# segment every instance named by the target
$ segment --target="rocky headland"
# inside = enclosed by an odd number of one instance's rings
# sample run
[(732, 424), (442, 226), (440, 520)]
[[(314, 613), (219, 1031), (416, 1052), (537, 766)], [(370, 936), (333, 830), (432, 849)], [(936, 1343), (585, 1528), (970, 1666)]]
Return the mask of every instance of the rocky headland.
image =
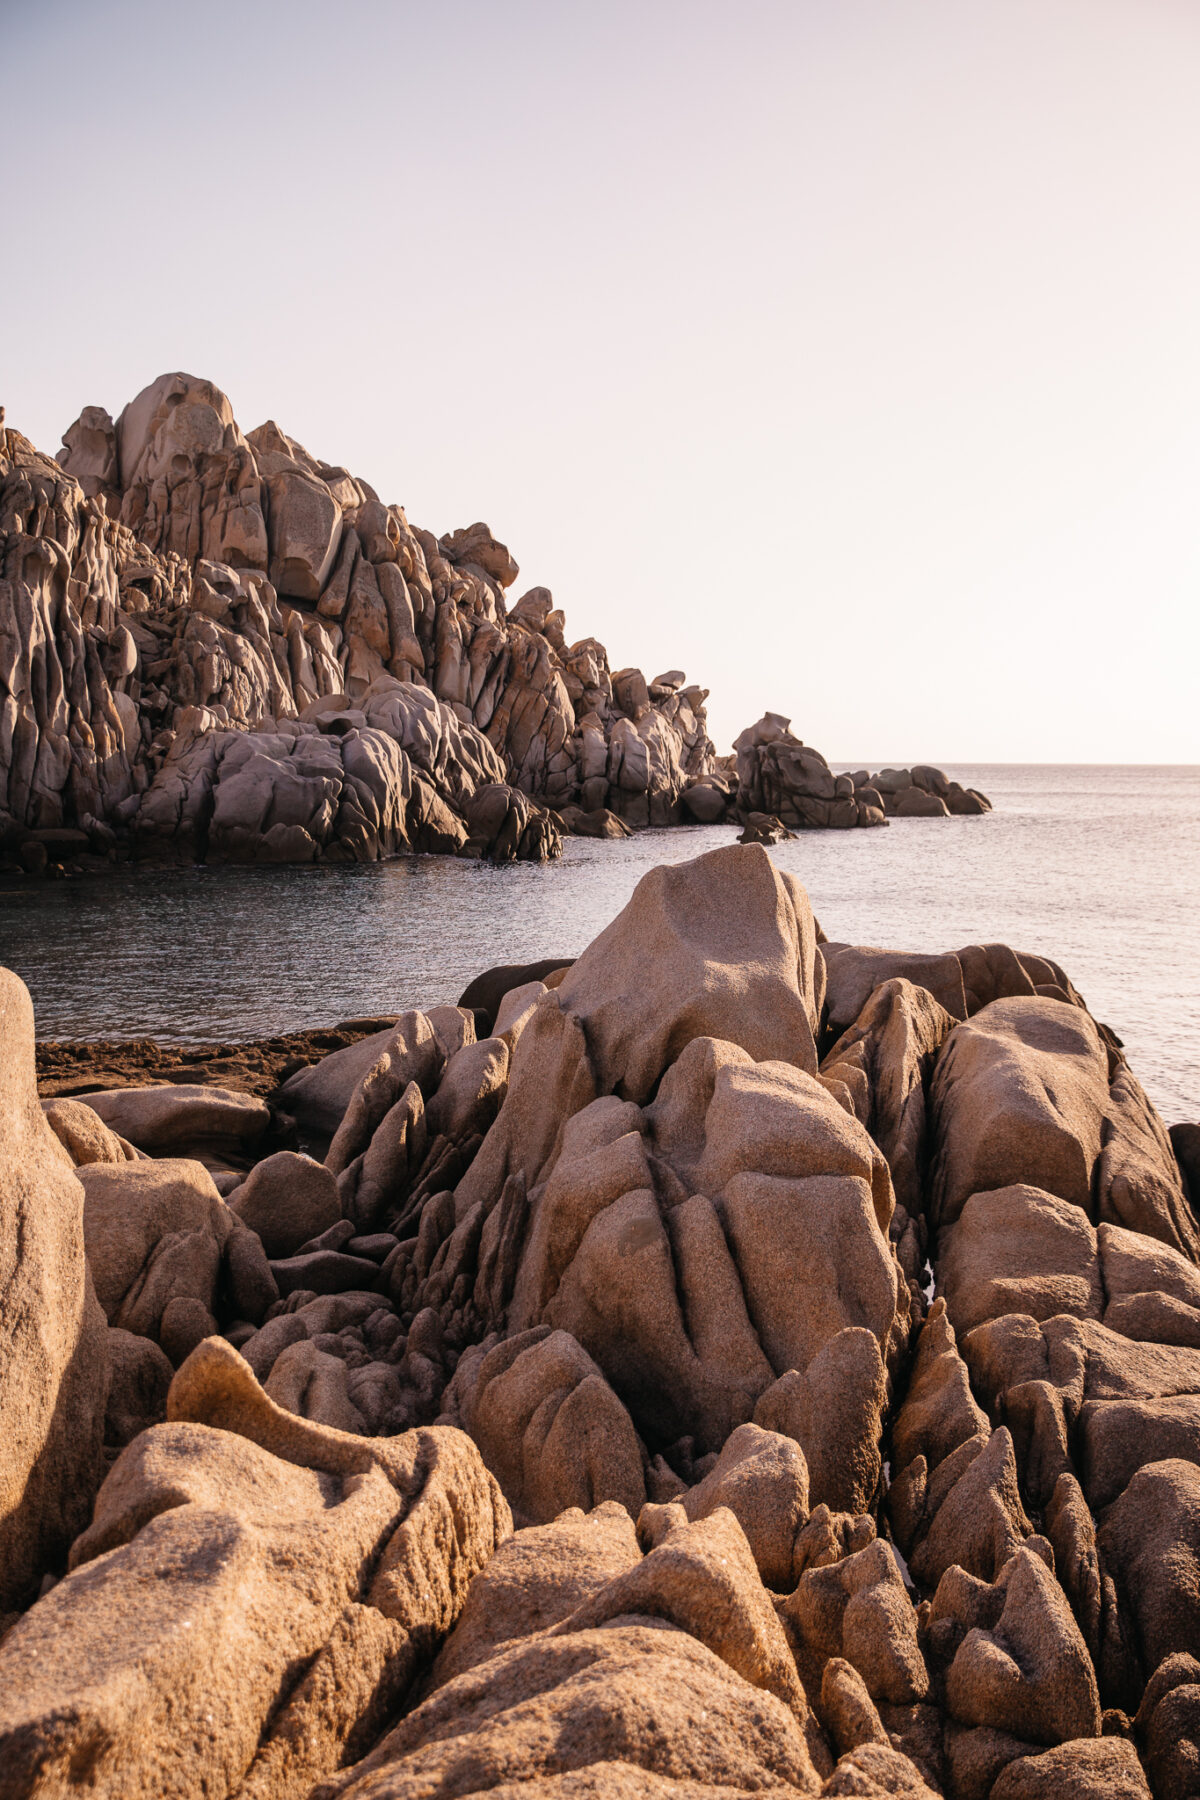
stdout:
[(575, 959), (484, 972), (455, 1005), (345, 1024), (324, 1041), (279, 1040), (185, 1065), (164, 1052), (43, 1052), (39, 1099), (31, 1001), (15, 975), (0, 978), (0, 1794), (270, 1800), (848, 1795), (986, 1800), (1190, 1800), (1200, 1782), (1200, 1131), (1162, 1125), (1120, 1049), (1055, 963), (994, 943), (931, 956), (827, 941), (800, 886), (757, 846), (731, 846), (645, 876), (624, 911)]
[(435, 537), (345, 468), (320, 461), (271, 422), (243, 433), (223, 392), (192, 375), (164, 374), (118, 415), (90, 405), (68, 429), (56, 461), (11, 428), (0, 431), (0, 857), (13, 871), (86, 872), (127, 857), (298, 863), (372, 861), (411, 849), (508, 860), (555, 857), (565, 832), (615, 838), (647, 826), (732, 821), (767, 839), (791, 827), (874, 825), (894, 816), (987, 810), (933, 769), (836, 776), (772, 714), (740, 737), (734, 757), (718, 757), (706, 731), (706, 692), (673, 669), (648, 680), (638, 668), (614, 670), (596, 638), (567, 642), (563, 614), (544, 587), (511, 599), (519, 568), (482, 522)]

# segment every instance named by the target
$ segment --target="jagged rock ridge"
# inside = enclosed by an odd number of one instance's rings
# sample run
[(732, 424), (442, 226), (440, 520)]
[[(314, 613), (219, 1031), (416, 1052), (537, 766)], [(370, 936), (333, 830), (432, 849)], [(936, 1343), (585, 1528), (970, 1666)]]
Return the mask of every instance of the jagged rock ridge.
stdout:
[(544, 587), (508, 602), (519, 567), (482, 522), (435, 538), (344, 468), (321, 462), (271, 422), (243, 434), (224, 393), (208, 382), (178, 373), (158, 378), (113, 420), (101, 407), (85, 407), (54, 463), (13, 430), (0, 431), (0, 847), (31, 873), (82, 858), (125, 855), (291, 862), (373, 860), (412, 848), (506, 859), (556, 856), (564, 830), (604, 837), (680, 822), (744, 824), (747, 841), (774, 842), (792, 827), (835, 828), (988, 809), (986, 800), (930, 768), (837, 775), (773, 713), (740, 735), (733, 758), (718, 758), (706, 732), (706, 692), (672, 669), (649, 681), (635, 667), (614, 671), (596, 638), (567, 643), (563, 616)]
[(574, 808), (603, 830), (606, 812), (632, 827), (671, 822), (684, 787), (714, 766), (700, 690), (675, 671), (648, 685), (638, 670), (610, 671), (605, 648), (590, 637), (569, 645), (549, 591), (537, 587), (509, 605), (518, 566), (482, 523), (435, 538), (345, 469), (320, 462), (271, 422), (243, 434), (226, 397), (210, 383), (180, 373), (159, 378), (113, 419), (92, 406), (68, 429), (57, 464), (9, 429), (0, 448), (0, 824), (17, 845), (35, 834), (27, 866), (65, 850), (104, 850), (127, 827), (139, 851), (288, 861), (370, 859), (409, 847), (529, 857), (555, 854), (561, 834), (546, 809)]

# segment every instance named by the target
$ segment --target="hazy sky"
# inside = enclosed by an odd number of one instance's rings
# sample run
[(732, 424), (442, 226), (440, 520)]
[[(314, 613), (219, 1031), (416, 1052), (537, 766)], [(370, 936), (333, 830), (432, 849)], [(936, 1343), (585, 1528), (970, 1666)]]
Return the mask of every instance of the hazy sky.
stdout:
[(345, 463), (435, 532), (485, 518), (522, 564), (517, 590), (543, 582), (566, 610), (568, 637), (600, 636), (617, 666), (679, 667), (711, 688), (710, 721), (720, 747), (767, 707), (790, 714), (798, 734), (838, 759), (1200, 761), (1200, 7), (1195, 0), (636, 0), (463, 0), (168, 4), (0, 0), (7, 213), (0, 294), (0, 394), (10, 422), (50, 452), (85, 403), (118, 409), (158, 373), (178, 367), (218, 382), (247, 430), (269, 416), (321, 457)]

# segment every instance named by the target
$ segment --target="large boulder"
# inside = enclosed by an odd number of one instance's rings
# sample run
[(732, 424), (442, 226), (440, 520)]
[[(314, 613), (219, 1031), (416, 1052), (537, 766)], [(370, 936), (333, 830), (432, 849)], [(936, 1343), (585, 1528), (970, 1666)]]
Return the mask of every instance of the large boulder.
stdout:
[(603, 1091), (641, 1102), (648, 1099), (662, 1073), (694, 1037), (711, 1036), (740, 1044), (756, 1060), (777, 1059), (816, 1073), (815, 1037), (823, 997), (824, 977), (808, 895), (794, 878), (778, 872), (762, 848), (729, 846), (685, 864), (659, 867), (642, 878), (627, 906), (574, 963), (557, 989), (559, 1006), (582, 1024)]
[(444, 1399), (446, 1421), (460, 1423), (475, 1441), (519, 1519), (533, 1523), (547, 1522), (572, 1506), (589, 1510), (600, 1502), (619, 1501), (635, 1517), (646, 1499), (643, 1451), (628, 1413), (592, 1359), (568, 1333), (542, 1327), (507, 1339), (486, 1352), (476, 1349), (465, 1353)]
[(15, 1797), (56, 1790), (85, 1770), (92, 1790), (129, 1800), (185, 1799), (201, 1791), (265, 1796), (309, 1790), (372, 1740), (460, 1613), (472, 1577), (511, 1528), (507, 1509), (470, 1443), (457, 1431), (416, 1432), (370, 1442), (295, 1419), (275, 1408), (231, 1349), (206, 1345), (169, 1397), (171, 1421), (143, 1432), (121, 1455), (101, 1492), (92, 1524), (72, 1550), (72, 1572), (28, 1614), (0, 1646), (0, 1739), (5, 1791)]
[(1110, 1079), (1109, 1048), (1090, 1016), (1080, 1006), (1035, 994), (993, 1001), (952, 1031), (936, 1067), (932, 1091), (938, 1143), (932, 1200), (933, 1218), (939, 1228), (954, 1224), (971, 1194), (1026, 1183), (1080, 1208), (1094, 1222), (1101, 1220), (1148, 1234), (1200, 1262), (1200, 1236), (1166, 1132), (1129, 1070), (1118, 1064)]
[(122, 1088), (90, 1093), (78, 1097), (114, 1132), (151, 1155), (164, 1156), (242, 1148), (260, 1137), (270, 1123), (270, 1110), (265, 1101), (245, 1092), (204, 1085), (166, 1084), (155, 1086)]
[(489, 1658), (500, 1646), (541, 1632), (563, 1620), (617, 1576), (638, 1565), (642, 1555), (630, 1514), (619, 1502), (609, 1500), (586, 1512), (576, 1507), (565, 1508), (551, 1523), (518, 1530), (502, 1544), (472, 1583), (463, 1612), (439, 1656), (429, 1683), (432, 1691)]
[(255, 1165), (244, 1182), (226, 1197), (229, 1207), (260, 1239), (268, 1258), (289, 1257), (343, 1217), (335, 1176), (321, 1163), (291, 1151), (279, 1151)]
[(1100, 1734), (1101, 1716), (1096, 1676), (1082, 1636), (1063, 1591), (1043, 1560), (1031, 1548), (1021, 1547), (1004, 1566), (989, 1592), (954, 1566), (943, 1577), (931, 1608), (932, 1620), (953, 1620), (965, 1631), (946, 1672), (946, 1706), (954, 1718), (967, 1725), (987, 1727), (1047, 1745)]
[(37, 1097), (33, 1010), (27, 990), (14, 973), (0, 968), (0, 1295), (0, 1608), (9, 1609), (26, 1601), (44, 1573), (57, 1567), (70, 1542), (86, 1522), (103, 1469), (100, 1453), (108, 1382), (105, 1320), (94, 1293), (84, 1251), (84, 1195), (70, 1158), (46, 1122)]
[[(818, 1792), (814, 1752), (829, 1765), (779, 1622), (759, 1581), (745, 1537), (727, 1509), (692, 1525), (675, 1506), (644, 1512), (639, 1533), (648, 1553), (635, 1559), (628, 1539), (604, 1519), (604, 1563), (593, 1549), (576, 1585), (577, 1603), (562, 1617), (563, 1600), (576, 1596), (534, 1576), (533, 1603), (521, 1610), (505, 1606), (515, 1634), (441, 1683), (332, 1791), (350, 1800), (393, 1794), (477, 1794), (489, 1790), (536, 1793), (706, 1795), (719, 1792)], [(584, 1548), (592, 1534), (576, 1514), (572, 1538)], [(565, 1520), (545, 1531), (546, 1548), (557, 1541)]]
[(268, 532), (270, 551), (269, 577), (279, 594), (315, 604), (320, 597), (335, 560), (342, 537), (342, 510), (324, 482), (298, 465), (289, 466), (281, 460), (265, 485), (269, 499)]
[[(872, 1338), (876, 1388), (906, 1326), (907, 1304), (886, 1236), (892, 1203), (886, 1164), (866, 1133), (815, 1078), (784, 1062), (757, 1062), (733, 1044), (696, 1037), (669, 1070), (650, 1109), (603, 1097), (567, 1119), (553, 1171), (534, 1193), (507, 1314), (510, 1331), (545, 1323), (570, 1333), (599, 1365), (653, 1451), (689, 1435), (706, 1451), (719, 1450), (734, 1427), (750, 1419), (759, 1396), (789, 1370), (803, 1376), (838, 1335), (856, 1327)], [(878, 1434), (878, 1410), (849, 1408), (839, 1416), (850, 1437), (828, 1448), (831, 1463), (858, 1468), (858, 1433)], [(473, 1191), (474, 1168), (462, 1186)]]
[(1069, 1315), (1098, 1321), (1131, 1340), (1200, 1347), (1200, 1269), (1183, 1254), (1152, 1237), (1105, 1222), (1094, 1228), (1079, 1207), (1025, 1184), (972, 1195), (937, 1259), (936, 1278), (957, 1331), (964, 1334), (1007, 1313), (1041, 1321)]
[(1149, 1463), (1138, 1471), (1104, 1517), (1097, 1539), (1104, 1566), (1113, 1573), (1128, 1612), (1135, 1622), (1145, 1670), (1152, 1671), (1167, 1657), (1178, 1652), (1194, 1652), (1200, 1640), (1200, 1470), (1194, 1460), (1173, 1459)]
[(183, 1158), (86, 1166), (79, 1175), (85, 1194), (83, 1232), (98, 1297), (110, 1324), (157, 1341), (177, 1365), (202, 1339), (218, 1332), (226, 1293), (236, 1319), (258, 1323), (279, 1295), (260, 1241), (225, 1204), (204, 1166)]

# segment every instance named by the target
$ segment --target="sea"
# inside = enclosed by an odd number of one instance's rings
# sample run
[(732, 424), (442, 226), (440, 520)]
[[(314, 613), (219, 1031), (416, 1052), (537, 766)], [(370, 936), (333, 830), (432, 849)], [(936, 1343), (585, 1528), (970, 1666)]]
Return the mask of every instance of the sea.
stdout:
[[(617, 843), (571, 838), (557, 863), (503, 867), (424, 855), (367, 867), (121, 867), (111, 875), (47, 883), (0, 875), (0, 962), (16, 971), (31, 989), (40, 1039), (145, 1038), (184, 1043), (233, 1042), (455, 1000), (472, 977), (490, 965), (577, 954), (624, 905), (640, 877), (656, 865), (683, 861), (736, 839), (734, 827), (714, 826), (646, 832)], [(979, 818), (895, 820), (887, 829), (808, 832), (771, 850), (778, 866), (800, 877), (829, 939), (905, 950), (946, 951), (972, 943), (1002, 942), (1058, 960), (1099, 1018), (1122, 1038), (1132, 1066), (1167, 1122), (1200, 1120), (1200, 767), (957, 765), (946, 773), (989, 794), (995, 811)]]

